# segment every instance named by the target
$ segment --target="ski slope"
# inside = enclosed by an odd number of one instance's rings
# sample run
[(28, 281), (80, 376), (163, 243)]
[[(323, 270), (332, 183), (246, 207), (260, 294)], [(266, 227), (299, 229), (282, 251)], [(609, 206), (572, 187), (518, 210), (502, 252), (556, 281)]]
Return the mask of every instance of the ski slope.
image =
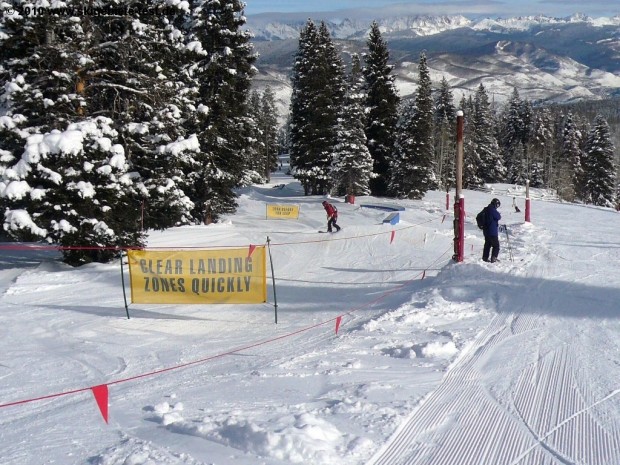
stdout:
[[(452, 213), (446, 210), (445, 193), (431, 192), (421, 201), (357, 198), (354, 206), (336, 198), (342, 231), (337, 234), (317, 234), (327, 224), (320, 197), (304, 197), (299, 184), (279, 171), (268, 185), (241, 189), (238, 212), (217, 224), (176, 228), (149, 234), (149, 247), (225, 247), (269, 244), (268, 303), (244, 305), (129, 305), (129, 320), (125, 314), (119, 261), (73, 269), (61, 263), (53, 250), (2, 250), (0, 261), (0, 447), (3, 465), (79, 464), (98, 465), (273, 465), (314, 463), (323, 465), (478, 464), (509, 465), (617, 465), (620, 461), (620, 271), (619, 214), (611, 210), (559, 203), (543, 192), (532, 192), (532, 223), (523, 222), (523, 190), (507, 185), (494, 185), (491, 192), (464, 191), (467, 217), (464, 263), (452, 262)], [(482, 238), (473, 218), (494, 196), (502, 201), (501, 213), (510, 234), (501, 236), (500, 264), (481, 262)], [(264, 216), (267, 203), (300, 205), (298, 220), (269, 220)], [(89, 388), (106, 384), (109, 390), (109, 424), (104, 421)], [(383, 224), (388, 212), (360, 206), (380, 204), (403, 207), (398, 225)], [(512, 208), (513, 197), (521, 213)]]

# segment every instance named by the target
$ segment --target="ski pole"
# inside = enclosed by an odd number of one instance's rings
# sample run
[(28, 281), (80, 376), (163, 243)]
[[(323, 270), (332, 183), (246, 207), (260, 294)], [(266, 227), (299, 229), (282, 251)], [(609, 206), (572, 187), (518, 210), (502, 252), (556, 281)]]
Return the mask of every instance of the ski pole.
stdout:
[(509, 238), (507, 227), (506, 225), (503, 225), (503, 229), (504, 229), (506, 235), (508, 248), (509, 252), (509, 256), (512, 262), (514, 262), (513, 253), (512, 254), (512, 249)]

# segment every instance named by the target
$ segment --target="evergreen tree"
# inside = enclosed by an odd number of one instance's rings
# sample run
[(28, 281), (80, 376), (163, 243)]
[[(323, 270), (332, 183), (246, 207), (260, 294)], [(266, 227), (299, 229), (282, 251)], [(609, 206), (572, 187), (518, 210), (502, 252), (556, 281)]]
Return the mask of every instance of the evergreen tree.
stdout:
[[(65, 129), (68, 124), (73, 121), (85, 103), (79, 79), (76, 71), (80, 69), (82, 61), (88, 61), (88, 56), (81, 52), (80, 45), (89, 39), (80, 26), (76, 26), (75, 18), (63, 15), (47, 14), (36, 15), (4, 14), (0, 16), (0, 72), (2, 76), (3, 102), (4, 112), (13, 118), (13, 124), (17, 124), (29, 133), (49, 131), (53, 129)], [(15, 1), (15, 9), (27, 3)], [(68, 7), (77, 6), (72, 0), (66, 2)]]
[(261, 95), (257, 90), (253, 90), (250, 95), (248, 101), (248, 117), (252, 124), (251, 146), (255, 149), (248, 153), (248, 157), (246, 161), (246, 169), (253, 174), (258, 184), (266, 181), (265, 172), (266, 165), (264, 157), (264, 143), (265, 139), (261, 130), (262, 100)]
[(489, 183), (494, 183), (503, 181), (505, 177), (506, 171), (502, 161), (497, 140), (494, 134), (495, 130), (490, 104), (486, 90), (481, 82), (475, 94), (473, 105), (472, 124), (472, 135), (473, 149), (475, 152), (475, 160), (480, 160), (478, 176), (483, 181)]
[(414, 102), (409, 104), (406, 108), (398, 129), (397, 148), (394, 154), (394, 161), (391, 174), (390, 191), (400, 197), (407, 197), (413, 199), (421, 199), (428, 190), (436, 188), (437, 184), (435, 173), (435, 162), (433, 151), (433, 104), (430, 74), (428, 69), (426, 55), (421, 52), (419, 64), (419, 80)]
[[(520, 113), (521, 124), (520, 133), (520, 144), (523, 151), (522, 165), (523, 167), (523, 175), (518, 181), (519, 183), (524, 184), (525, 180), (529, 180), (532, 186), (533, 169), (533, 165), (542, 162), (534, 158), (530, 152), (533, 130), (533, 111), (531, 103), (527, 98), (521, 102)], [(542, 171), (542, 169), (536, 168), (537, 171)]]
[(197, 139), (186, 131), (183, 124), (191, 110), (191, 102), (187, 101), (187, 83), (180, 67), (186, 60), (185, 35), (181, 29), (187, 17), (187, 12), (181, 4), (173, 7), (162, 1), (152, 1), (150, 7), (158, 9), (161, 14), (142, 14), (130, 11), (127, 15), (105, 15), (85, 18), (83, 27), (91, 41), (89, 57), (77, 71), (78, 79), (86, 104), (81, 110), (82, 115), (104, 115), (113, 120), (133, 169), (140, 174), (142, 217), (142, 226), (147, 229), (161, 229), (191, 222), (194, 205), (187, 194), (191, 192), (191, 184), (186, 174), (194, 169), (197, 163), (194, 157), (200, 152)]
[(480, 175), (480, 169), (482, 162), (476, 145), (474, 117), (475, 111), (474, 101), (471, 95), (466, 99), (464, 95), (460, 104), (464, 114), (463, 143), (463, 177), (462, 182), (464, 188), (477, 188), (483, 186), (483, 181)]
[(442, 187), (455, 186), (455, 174), (454, 170), (455, 162), (455, 151), (456, 110), (453, 101), (453, 95), (450, 87), (445, 77), (443, 77), (435, 99), (434, 118), (435, 162), (437, 171), (436, 175)]
[(342, 111), (345, 91), (344, 78), (344, 67), (324, 23), (317, 29), (310, 19), (301, 34), (293, 72), (293, 93), (291, 101), (291, 162), (294, 169), (294, 175), (302, 184), (306, 195), (326, 194), (332, 187), (331, 171), (334, 150), (338, 142), (337, 137), (338, 119)]
[(583, 136), (575, 124), (573, 118), (573, 114), (569, 111), (565, 118), (562, 134), (561, 150), (559, 164), (559, 184), (558, 189), (560, 197), (573, 202), (577, 198), (584, 198), (585, 194), (584, 189), (584, 174), (582, 162), (582, 152), (581, 148)]
[(547, 109), (543, 109), (533, 112), (528, 152), (530, 160), (530, 173), (528, 178), (532, 187), (542, 187), (551, 186), (554, 161), (553, 146), (553, 132), (551, 115)]
[[(100, 115), (91, 117), (91, 107), (82, 70), (93, 63), (92, 53), (98, 41), (92, 33), (91, 22), (64, 15), (3, 15), (0, 60), (5, 92), (2, 97), (4, 112), (2, 128), (2, 178), (0, 192), (5, 219), (4, 225), (10, 237), (20, 240), (41, 239), (68, 247), (63, 252), (66, 262), (76, 265), (95, 260), (104, 261), (114, 256), (113, 248), (122, 245), (141, 246), (139, 198), (133, 177), (127, 174), (129, 167), (124, 147), (113, 120)], [(77, 7), (76, 3), (69, 1), (67, 7)], [(93, 246), (109, 247), (96, 251)]]
[(614, 147), (611, 141), (609, 126), (607, 122), (602, 116), (598, 115), (595, 119), (593, 126), (587, 137), (584, 150), (585, 159), (584, 168), (584, 172), (586, 180), (585, 187), (586, 201), (598, 206), (615, 207), (616, 203), (616, 197), (617, 183), (616, 170), (614, 162)]
[(415, 129), (417, 108), (415, 99), (410, 99), (402, 103), (403, 108), (400, 112), (401, 115), (398, 121), (396, 131), (396, 140), (394, 147), (393, 155), (390, 160), (390, 167), (389, 172), (390, 174), (388, 194), (398, 198), (408, 198), (411, 193), (417, 193), (413, 173), (417, 169), (416, 160), (416, 147), (412, 134)]
[(367, 195), (371, 192), (369, 186), (372, 175), (373, 161), (366, 144), (365, 125), (363, 103), (365, 96), (363, 92), (363, 79), (361, 63), (358, 54), (353, 54), (352, 59), (352, 65), (348, 83), (348, 89), (342, 114), (339, 120), (338, 137), (334, 159), (333, 177), (335, 181), (336, 191), (339, 195), (347, 194), (354, 195)]
[(516, 88), (515, 88), (504, 110), (501, 120), (498, 138), (502, 155), (507, 172), (506, 173), (507, 181), (511, 183), (522, 183), (526, 177), (523, 156), (523, 149), (522, 144), (525, 127), (521, 112), (522, 108), (522, 101)]
[(193, 216), (203, 222), (210, 222), (223, 214), (233, 212), (237, 205), (234, 189), (245, 182), (247, 175), (248, 148), (253, 144), (253, 127), (248, 120), (248, 101), (256, 56), (250, 41), (251, 33), (242, 29), (246, 22), (243, 12), (244, 3), (239, 0), (203, 0), (194, 2), (188, 29), (187, 87), (194, 90), (188, 96), (197, 112), (183, 124), (189, 134), (197, 134), (200, 150), (192, 170), (186, 173), (192, 190), (190, 195), (195, 205)]
[(305, 195), (309, 195), (311, 191), (310, 178), (307, 174), (312, 166), (312, 150), (311, 125), (313, 121), (313, 110), (311, 103), (319, 91), (314, 82), (313, 76), (318, 73), (316, 69), (315, 58), (317, 54), (318, 32), (313, 20), (308, 20), (305, 26), (301, 31), (293, 68), (292, 83), (292, 91), (290, 109), (290, 116), (288, 124), (290, 137), (289, 144), (290, 163), (294, 173), (295, 178), (299, 180), (304, 189)]
[(367, 115), (366, 126), (366, 135), (368, 142), (368, 147), (372, 156), (374, 166), (373, 170), (378, 176), (371, 181), (371, 190), (374, 195), (386, 195), (388, 187), (390, 159), (392, 155), (398, 116), (399, 98), (394, 83), (394, 77), (391, 73), (393, 66), (388, 64), (389, 60), (389, 54), (386, 43), (383, 39), (378, 25), (376, 21), (372, 23), (367, 44), (369, 51), (365, 58), (366, 65), (364, 71), (367, 87), (366, 110)]
[(263, 139), (261, 147), (265, 148), (262, 158), (265, 162), (265, 175), (268, 181), (271, 172), (276, 170), (278, 166), (278, 128), (277, 113), (275, 101), (275, 95), (271, 87), (267, 86), (263, 92), (260, 104), (260, 119), (259, 126), (261, 130)]
[(4, 171), (0, 185), (0, 195), (6, 208), (4, 215), (4, 228), (10, 238), (25, 241), (42, 240), (65, 247), (63, 254), (65, 262), (75, 266), (94, 261), (107, 261), (115, 256), (115, 246), (142, 246), (143, 237), (140, 231), (139, 219), (135, 214), (135, 203), (136, 193), (122, 145), (117, 143), (117, 132), (111, 127), (112, 121), (102, 116), (77, 123), (70, 124), (65, 131), (53, 130), (44, 134), (38, 133), (27, 137), (25, 149), (19, 160)]

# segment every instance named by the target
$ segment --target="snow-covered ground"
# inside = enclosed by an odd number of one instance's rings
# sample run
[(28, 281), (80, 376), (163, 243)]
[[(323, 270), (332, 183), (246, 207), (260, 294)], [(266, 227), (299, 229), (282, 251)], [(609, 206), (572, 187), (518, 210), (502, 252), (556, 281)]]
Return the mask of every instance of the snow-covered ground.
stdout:
[[(533, 191), (531, 223), (524, 223), (523, 191), (507, 185), (492, 186), (493, 192), (464, 191), (468, 215), (465, 262), (453, 263), (452, 213), (445, 210), (445, 192), (431, 192), (421, 201), (357, 198), (352, 206), (336, 198), (342, 231), (334, 235), (317, 233), (326, 226), (319, 197), (304, 197), (297, 183), (278, 171), (269, 185), (242, 190), (239, 211), (219, 224), (178, 228), (150, 234), (149, 247), (220, 247), (270, 243), (277, 301), (277, 323), (271, 269), (268, 263), (268, 303), (244, 305), (129, 305), (129, 320), (125, 313), (119, 261), (73, 269), (61, 263), (55, 251), (3, 249), (0, 255), (0, 452), (2, 465), (84, 464), (93, 465), (279, 465), (283, 464), (368, 465), (422, 464), (427, 465), (619, 465), (620, 459), (620, 270), (619, 213), (609, 210), (561, 203)], [(480, 261), (482, 239), (472, 217), (495, 196), (510, 236), (501, 235), (500, 264), (487, 264)], [(299, 220), (266, 220), (266, 203), (291, 203), (301, 206)], [(109, 391), (109, 424), (105, 423), (90, 388), (106, 384)], [(396, 226), (382, 223), (388, 212), (363, 206), (383, 203), (405, 207)], [(514, 212), (512, 197), (522, 212)]]

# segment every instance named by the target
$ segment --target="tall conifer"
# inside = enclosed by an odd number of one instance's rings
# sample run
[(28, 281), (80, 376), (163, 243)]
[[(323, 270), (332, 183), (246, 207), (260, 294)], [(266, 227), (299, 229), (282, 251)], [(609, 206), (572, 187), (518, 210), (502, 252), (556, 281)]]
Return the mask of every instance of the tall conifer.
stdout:
[(614, 147), (610, 135), (610, 129), (608, 123), (601, 115), (597, 115), (586, 140), (584, 149), (585, 161), (584, 165), (586, 202), (599, 206), (612, 207), (616, 206), (617, 176), (614, 160)]
[(497, 140), (494, 134), (494, 122), (488, 95), (482, 83), (481, 82), (475, 94), (472, 118), (472, 136), (473, 147), (476, 153), (476, 159), (480, 159), (479, 172), (479, 177), (483, 182), (494, 183), (503, 181), (505, 177), (506, 171), (502, 161)]
[(191, 197), (195, 204), (194, 216), (201, 221), (209, 222), (223, 214), (233, 212), (237, 206), (234, 188), (240, 185), (245, 176), (248, 145), (252, 143), (252, 129), (246, 118), (252, 77), (255, 73), (254, 63), (257, 58), (251, 43), (251, 33), (243, 28), (246, 22), (243, 12), (245, 4), (239, 0), (204, 0), (193, 2), (187, 47), (190, 51), (187, 72), (195, 86), (193, 107), (197, 110), (194, 119), (183, 123), (189, 134), (197, 134), (201, 152), (196, 159), (196, 166), (187, 174), (191, 181), (192, 190)]
[(372, 169), (373, 165), (372, 158), (366, 144), (365, 125), (365, 117), (362, 106), (365, 96), (363, 90), (364, 85), (360, 60), (358, 55), (354, 54), (352, 58), (352, 64), (348, 82), (348, 88), (342, 113), (339, 119), (338, 132), (338, 140), (334, 157), (333, 177), (335, 181), (335, 190), (337, 194), (366, 195), (370, 193), (369, 184), (373, 174)]
[(454, 170), (455, 162), (455, 150), (456, 110), (454, 104), (452, 91), (447, 80), (443, 76), (439, 89), (435, 98), (434, 115), (434, 142), (436, 173), (439, 184), (443, 187), (455, 186), (455, 174)]
[(366, 107), (367, 116), (366, 123), (366, 135), (369, 149), (373, 159), (374, 166), (373, 170), (378, 176), (371, 181), (371, 190), (374, 195), (385, 195), (388, 190), (388, 181), (390, 177), (389, 168), (394, 145), (394, 137), (398, 120), (399, 98), (394, 83), (394, 76), (390, 74), (394, 66), (389, 64), (389, 52), (385, 41), (382, 36), (377, 21), (372, 23), (367, 44), (369, 50), (365, 58), (364, 74), (366, 79), (367, 90)]
[(299, 48), (295, 60), (293, 80), (293, 93), (291, 101), (291, 160), (295, 177), (300, 180), (306, 194), (326, 194), (331, 190), (333, 182), (331, 175), (333, 156), (337, 142), (338, 119), (341, 114), (345, 96), (344, 67), (324, 22), (317, 28), (310, 19), (300, 34)]

